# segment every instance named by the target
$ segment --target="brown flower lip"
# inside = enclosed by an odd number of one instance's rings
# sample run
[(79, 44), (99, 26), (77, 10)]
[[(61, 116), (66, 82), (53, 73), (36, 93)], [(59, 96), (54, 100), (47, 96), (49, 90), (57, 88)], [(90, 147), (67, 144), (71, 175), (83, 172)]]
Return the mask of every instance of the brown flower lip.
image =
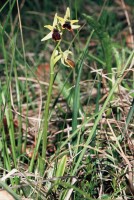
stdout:
[(71, 25), (69, 21), (67, 21), (63, 24), (62, 28), (64, 29), (68, 29), (70, 32), (72, 30)]
[(67, 58), (65, 61), (66, 64), (68, 65), (72, 68), (76, 67), (75, 66), (74, 60), (73, 62), (71, 59)]
[(54, 29), (52, 35), (52, 39), (56, 41), (59, 41), (61, 38), (61, 36), (58, 29)]

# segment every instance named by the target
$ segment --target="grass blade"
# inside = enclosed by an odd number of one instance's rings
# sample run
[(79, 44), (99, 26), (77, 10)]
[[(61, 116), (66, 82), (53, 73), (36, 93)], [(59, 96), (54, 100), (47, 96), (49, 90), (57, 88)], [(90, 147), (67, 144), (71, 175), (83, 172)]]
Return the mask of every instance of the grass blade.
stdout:
[[(108, 73), (108, 76), (111, 80), (112, 72), (112, 44), (108, 33), (104, 30), (102, 25), (90, 16), (89, 16), (85, 14), (83, 14), (84, 17), (87, 21), (89, 25), (93, 28), (99, 39), (101, 43), (104, 54), (106, 65), (106, 69)], [(109, 81), (109, 86), (112, 87), (111, 81)]]

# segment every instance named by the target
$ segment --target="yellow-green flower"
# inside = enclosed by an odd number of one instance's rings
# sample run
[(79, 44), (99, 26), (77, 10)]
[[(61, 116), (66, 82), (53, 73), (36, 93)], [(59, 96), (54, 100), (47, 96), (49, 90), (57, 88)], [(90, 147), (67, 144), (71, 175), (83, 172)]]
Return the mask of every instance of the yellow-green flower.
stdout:
[(52, 38), (53, 40), (58, 41), (61, 39), (61, 35), (60, 31), (58, 27), (57, 14), (56, 12), (54, 19), (52, 27), (51, 25), (45, 25), (44, 27), (49, 29), (50, 31), (51, 32), (47, 34), (41, 41), (44, 41)]
[(61, 61), (61, 63), (66, 66), (69, 67), (74, 68), (75, 67), (75, 63), (69, 58), (70, 56), (68, 55), (73, 55), (73, 53), (71, 51), (67, 50), (63, 52), (62, 52), (60, 48), (60, 51), (56, 50), (54, 50), (52, 59), (53, 67), (60, 59)]
[(66, 12), (66, 13), (64, 17), (64, 18), (57, 16), (57, 18), (58, 18), (60, 23), (61, 23), (63, 29), (69, 29), (67, 30), (72, 31), (73, 29), (77, 29), (81, 26), (77, 25), (75, 25), (73, 24), (78, 22), (78, 20), (70, 20), (70, 10), (68, 6)]
[(71, 51), (67, 50), (63, 52), (60, 52), (61, 56), (61, 60), (62, 64), (68, 67), (74, 68), (75, 67), (75, 63), (69, 58), (69, 55), (73, 55), (73, 53)]

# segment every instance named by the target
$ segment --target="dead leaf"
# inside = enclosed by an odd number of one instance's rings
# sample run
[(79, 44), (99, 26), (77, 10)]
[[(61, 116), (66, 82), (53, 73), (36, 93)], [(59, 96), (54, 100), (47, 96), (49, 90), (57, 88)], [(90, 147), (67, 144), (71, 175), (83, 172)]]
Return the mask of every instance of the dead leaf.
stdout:
[(14, 198), (5, 190), (1, 190), (0, 193), (0, 200), (14, 200)]
[(49, 75), (50, 67), (48, 63), (43, 63), (39, 65), (38, 65), (37, 69), (35, 73), (36, 73), (38, 79), (42, 81), (49, 82)]
[(129, 34), (129, 35), (126, 36), (126, 43), (129, 48), (134, 49), (134, 43), (132, 42), (133, 40), (133, 36)]

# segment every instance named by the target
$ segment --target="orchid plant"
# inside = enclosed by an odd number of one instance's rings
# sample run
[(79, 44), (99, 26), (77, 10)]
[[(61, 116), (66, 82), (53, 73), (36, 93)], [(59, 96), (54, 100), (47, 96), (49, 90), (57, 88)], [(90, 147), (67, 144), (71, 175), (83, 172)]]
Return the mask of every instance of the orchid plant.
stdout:
[[(69, 7), (68, 7), (65, 14), (64, 18), (58, 16), (56, 12), (54, 19), (52, 27), (51, 25), (45, 25), (44, 27), (50, 30), (50, 31), (44, 38), (43, 37), (41, 41), (45, 41), (49, 39), (52, 39), (57, 42), (58, 41), (60, 41), (61, 43), (62, 38), (62, 34), (65, 28), (66, 29), (69, 31), (73, 31), (73, 29), (77, 29), (81, 26), (77, 25), (75, 25), (73, 24), (78, 22), (78, 20), (71, 20), (70, 17), (70, 11)], [(69, 54), (72, 55), (74, 54), (71, 51), (67, 50), (63, 52), (61, 50), (60, 45), (58, 45), (59, 53), (58, 51), (54, 52), (57, 54), (57, 57), (60, 53), (59, 60), (61, 57), (61, 60), (62, 64), (68, 67), (74, 67), (74, 65), (73, 61), (71, 62), (72, 61), (68, 58)], [(57, 61), (58, 63), (58, 60)]]
[(45, 112), (44, 116), (44, 120), (43, 135), (42, 134), (43, 139), (42, 152), (42, 157), (43, 159), (41, 163), (41, 167), (40, 170), (42, 175), (43, 175), (44, 169), (45, 159), (46, 155), (47, 141), (48, 121), (49, 113), (49, 106), (51, 98), (52, 91), (52, 87), (54, 80), (54, 68), (56, 64), (60, 59), (61, 61), (61, 63), (65, 66), (73, 68), (75, 67), (75, 63), (68, 57), (74, 54), (69, 50), (62, 51), (60, 45), (62, 41), (63, 31), (69, 30), (67, 31), (73, 32), (73, 29), (77, 29), (81, 26), (74, 24), (78, 22), (78, 20), (71, 20), (70, 17), (70, 10), (71, 9), (67, 8), (64, 18), (58, 16), (57, 13), (55, 14), (53, 22), (53, 25), (45, 25), (44, 27), (50, 30), (50, 32), (40, 41), (45, 41), (49, 39), (51, 39), (55, 41), (56, 42), (56, 46), (51, 56), (50, 63), (50, 79), (48, 93), (47, 100), (45, 106), (44, 112)]

